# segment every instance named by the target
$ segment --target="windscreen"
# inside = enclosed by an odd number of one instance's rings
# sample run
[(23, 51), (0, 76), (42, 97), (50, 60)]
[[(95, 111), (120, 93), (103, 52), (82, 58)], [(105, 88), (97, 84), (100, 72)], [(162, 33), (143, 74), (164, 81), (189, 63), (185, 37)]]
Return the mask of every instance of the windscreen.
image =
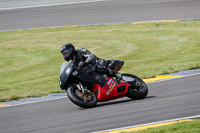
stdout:
[(69, 62), (65, 62), (61, 65), (60, 70), (60, 76), (64, 70), (64, 69)]

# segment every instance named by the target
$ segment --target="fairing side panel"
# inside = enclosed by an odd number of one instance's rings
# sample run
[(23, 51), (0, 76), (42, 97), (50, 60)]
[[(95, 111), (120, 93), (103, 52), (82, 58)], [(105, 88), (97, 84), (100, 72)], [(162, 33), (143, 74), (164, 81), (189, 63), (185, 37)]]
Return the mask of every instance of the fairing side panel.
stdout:
[(114, 94), (113, 97), (115, 99), (126, 96), (128, 91), (128, 86), (129, 88), (130, 84), (125, 83), (121, 83), (116, 87), (119, 88), (117, 87), (121, 87), (125, 86), (125, 90), (123, 92)]
[[(111, 100), (114, 99), (126, 96), (128, 90), (129, 84), (125, 83), (121, 83), (117, 85), (116, 85), (115, 81), (111, 78), (110, 78), (107, 83), (106, 83), (104, 87), (102, 87), (97, 84), (96, 83), (93, 89), (94, 94), (95, 93), (98, 100), (98, 102)], [(125, 86), (125, 90), (123, 92), (119, 93), (118, 92), (117, 88), (119, 87), (123, 87), (121, 86)]]

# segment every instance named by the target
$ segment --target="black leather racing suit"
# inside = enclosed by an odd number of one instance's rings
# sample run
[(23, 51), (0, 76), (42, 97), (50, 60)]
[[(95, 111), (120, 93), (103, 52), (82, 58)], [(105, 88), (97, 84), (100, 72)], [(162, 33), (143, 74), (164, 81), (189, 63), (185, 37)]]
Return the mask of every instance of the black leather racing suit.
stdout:
[(90, 65), (94, 65), (96, 61), (97, 59), (98, 61), (98, 57), (95, 57), (97, 56), (93, 54), (88, 50), (84, 48), (79, 49), (75, 50), (74, 56), (75, 54), (76, 58), (74, 61), (76, 67), (80, 69), (84, 66)]
[(113, 69), (109, 67), (112, 63), (111, 62), (113, 61), (109, 60), (105, 61), (104, 59), (101, 59), (97, 57), (97, 56), (93, 54), (88, 50), (84, 48), (80, 48), (82, 49), (77, 49), (74, 54), (76, 57), (75, 61), (74, 59), (75, 66), (79, 69), (84, 68), (82, 67), (88, 66), (90, 65), (93, 70), (98, 71), (102, 73), (109, 74), (107, 75), (117, 77), (116, 73), (117, 75), (118, 74)]

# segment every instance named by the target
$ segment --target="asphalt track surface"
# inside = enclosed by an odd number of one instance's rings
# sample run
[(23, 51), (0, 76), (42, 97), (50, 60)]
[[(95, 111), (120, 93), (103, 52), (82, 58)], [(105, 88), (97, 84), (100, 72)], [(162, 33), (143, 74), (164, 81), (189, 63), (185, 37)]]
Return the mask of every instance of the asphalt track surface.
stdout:
[[(124, 98), (105, 103), (100, 103), (96, 108), (88, 109), (82, 109), (70, 102), (67, 98), (23, 105), (13, 106), (0, 109), (0, 132), (3, 133), (55, 133), (84, 133), (115, 128), (130, 126), (152, 122), (160, 121), (184, 117), (190, 116), (199, 115), (200, 111), (200, 86), (200, 75), (191, 76), (172, 80), (148, 84), (149, 94), (147, 98), (143, 100), (131, 100), (127, 98)], [(55, 26), (74, 25), (83, 25), (103, 23), (115, 23), (153, 20), (172, 19), (196, 19), (200, 18), (200, 0), (135, 0), (110, 0), (102, 2), (57, 6), (30, 8), (7, 10), (0, 10), (0, 30), (8, 30)]]
[(17, 9), (7, 10), (0, 10), (0, 31), (5, 30), (24, 29), (28, 28), (49, 27), (59, 26), (74, 25), (87, 25), (91, 24), (112, 23), (119, 23), (141, 21), (153, 20), (184, 19), (200, 19), (200, 0), (105, 0), (107, 1), (94, 2), (90, 3), (74, 4), (68, 5), (70, 4), (56, 6), (52, 6), (28, 8)]
[(87, 109), (83, 109), (77, 106), (72, 103), (66, 98), (44, 102), (34, 103), (23, 105), (13, 106), (0, 109), (0, 132), (3, 133), (52, 133), (83, 133), (92, 132), (96, 131), (135, 125), (147, 123), (178, 118), (190, 116), (199, 115), (200, 111), (200, 90), (200, 84), (199, 80), (200, 78), (200, 74), (192, 76), (170, 80), (154, 83), (148, 84), (149, 89), (149, 93), (147, 98), (142, 100), (131, 100), (127, 98), (122, 98), (115, 101), (104, 103), (99, 103), (96, 108)]

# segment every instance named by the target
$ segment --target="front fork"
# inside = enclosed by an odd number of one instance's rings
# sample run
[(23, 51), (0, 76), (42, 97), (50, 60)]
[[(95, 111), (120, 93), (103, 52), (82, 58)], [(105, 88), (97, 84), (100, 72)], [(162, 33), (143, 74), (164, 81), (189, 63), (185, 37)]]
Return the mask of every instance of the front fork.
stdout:
[(84, 88), (80, 82), (78, 82), (80, 83), (76, 85), (79, 90), (82, 91), (82, 92), (84, 95), (87, 91), (88, 90)]

